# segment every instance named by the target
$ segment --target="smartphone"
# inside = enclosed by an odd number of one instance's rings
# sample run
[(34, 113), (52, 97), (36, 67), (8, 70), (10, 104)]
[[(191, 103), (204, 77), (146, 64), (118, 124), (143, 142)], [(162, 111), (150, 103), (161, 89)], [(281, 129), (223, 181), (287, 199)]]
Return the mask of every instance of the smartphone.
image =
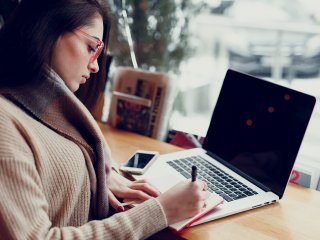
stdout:
[(157, 158), (159, 154), (159, 153), (154, 151), (150, 151), (138, 150), (124, 163), (120, 166), (120, 170), (122, 171), (131, 173), (136, 174), (143, 174), (151, 165)]

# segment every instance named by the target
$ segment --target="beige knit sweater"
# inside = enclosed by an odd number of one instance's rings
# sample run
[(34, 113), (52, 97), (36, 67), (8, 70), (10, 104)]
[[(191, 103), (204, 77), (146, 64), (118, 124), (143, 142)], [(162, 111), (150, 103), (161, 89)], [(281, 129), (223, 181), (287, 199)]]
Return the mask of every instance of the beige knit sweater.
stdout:
[(152, 199), (126, 212), (117, 214), (102, 220), (92, 220), (92, 194), (90, 181), (95, 178), (95, 172), (88, 162), (79, 145), (48, 127), (12, 102), (0, 95), (0, 206), (0, 239), (143, 239), (167, 226), (165, 216), (161, 207), (156, 199)]

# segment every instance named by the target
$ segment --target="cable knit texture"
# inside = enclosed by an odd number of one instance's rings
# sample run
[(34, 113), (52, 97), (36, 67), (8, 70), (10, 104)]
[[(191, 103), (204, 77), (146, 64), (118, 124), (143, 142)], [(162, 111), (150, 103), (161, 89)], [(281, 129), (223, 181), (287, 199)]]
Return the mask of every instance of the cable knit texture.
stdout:
[(108, 216), (109, 210), (106, 181), (110, 170), (110, 151), (105, 142), (98, 126), (90, 114), (81, 103), (67, 88), (59, 77), (54, 74), (51, 79), (38, 86), (31, 86), (20, 89), (1, 89), (0, 106), (0, 239), (143, 239), (167, 226), (165, 215), (160, 205), (156, 199), (152, 199), (126, 212)]

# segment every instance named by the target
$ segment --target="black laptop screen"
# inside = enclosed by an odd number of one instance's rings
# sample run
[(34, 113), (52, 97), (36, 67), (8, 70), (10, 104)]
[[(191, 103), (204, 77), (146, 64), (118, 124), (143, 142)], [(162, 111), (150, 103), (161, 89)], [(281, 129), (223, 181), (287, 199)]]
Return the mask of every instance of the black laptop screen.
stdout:
[(284, 191), (292, 169), (312, 112), (315, 104), (315, 98), (306, 94), (290, 89), (250, 76), (229, 70), (225, 78), (211, 121), (203, 147), (204, 149), (230, 164), (237, 169), (266, 186), (278, 195), (282, 197)]

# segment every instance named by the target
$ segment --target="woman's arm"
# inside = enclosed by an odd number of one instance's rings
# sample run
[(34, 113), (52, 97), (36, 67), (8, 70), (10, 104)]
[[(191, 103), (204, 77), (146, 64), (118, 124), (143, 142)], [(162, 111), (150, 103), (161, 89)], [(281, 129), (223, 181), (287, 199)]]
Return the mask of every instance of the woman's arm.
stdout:
[(22, 156), (18, 159), (8, 158), (0, 158), (0, 226), (0, 236), (6, 239), (140, 239), (148, 236), (166, 227), (166, 221), (162, 209), (156, 200), (152, 199), (131, 210), (122, 213), (116, 214), (109, 218), (98, 221), (92, 221), (78, 227), (73, 226), (65, 227), (53, 226), (48, 216), (49, 208), (47, 201), (43, 193), (41, 184), (35, 168), (28, 160)]
[[(40, 146), (30, 146), (32, 141), (26, 133), (26, 129), (7, 111), (1, 107), (0, 112), (0, 220), (0, 237), (6, 239), (139, 239), (144, 238), (166, 227), (167, 223), (162, 209), (159, 203), (156, 199), (150, 199), (136, 208), (130, 210), (122, 213), (116, 214), (104, 220), (96, 220), (88, 222), (88, 219), (80, 219), (83, 214), (75, 212), (72, 206), (62, 205), (59, 211), (55, 215), (55, 219), (51, 219), (52, 213), (52, 208), (59, 206), (52, 206), (56, 201), (51, 201), (50, 205), (43, 186), (44, 179), (40, 178), (41, 166), (36, 165), (36, 151), (32, 151), (32, 148), (37, 148)], [(80, 226), (70, 226), (69, 219), (65, 216), (73, 216), (74, 220), (79, 223), (84, 223)], [(59, 189), (66, 192), (65, 198), (71, 198), (74, 196), (68, 195), (68, 189)], [(63, 175), (61, 179), (57, 179), (57, 182), (63, 182)], [(55, 197), (64, 197), (61, 194)], [(88, 209), (91, 202), (88, 201)], [(63, 185), (57, 186), (63, 188)], [(50, 191), (54, 191), (53, 187)], [(44, 176), (50, 176), (42, 174)]]
[[(44, 170), (35, 165), (35, 153), (29, 145), (31, 141), (25, 133), (26, 130), (20, 125), (18, 121), (7, 112), (2, 108), (0, 112), (0, 213), (0, 236), (6, 239), (138, 239), (145, 238), (153, 234), (166, 227), (167, 225), (191, 216), (195, 214), (203, 203), (203, 198), (205, 194), (202, 184), (186, 182), (180, 184), (157, 198), (151, 198), (138, 206), (125, 212), (119, 213), (103, 220), (97, 220), (86, 222), (89, 219), (82, 219), (82, 226), (69, 226), (69, 220), (64, 216), (65, 210), (75, 216), (81, 217), (82, 213), (72, 212), (76, 210), (69, 208), (62, 208), (55, 217), (60, 219), (50, 219), (50, 213), (55, 202), (49, 203), (42, 185), (44, 180), (40, 178), (39, 172)], [(135, 183), (128, 187), (133, 191), (132, 187), (141, 189), (142, 184)], [(172, 217), (175, 213), (180, 215), (176, 218)], [(187, 197), (189, 201), (180, 201)], [(123, 194), (128, 190), (125, 186)], [(54, 221), (57, 226), (52, 226)], [(64, 191), (68, 194), (68, 188)], [(64, 179), (57, 179), (58, 182)], [(90, 202), (87, 203), (89, 208)]]

